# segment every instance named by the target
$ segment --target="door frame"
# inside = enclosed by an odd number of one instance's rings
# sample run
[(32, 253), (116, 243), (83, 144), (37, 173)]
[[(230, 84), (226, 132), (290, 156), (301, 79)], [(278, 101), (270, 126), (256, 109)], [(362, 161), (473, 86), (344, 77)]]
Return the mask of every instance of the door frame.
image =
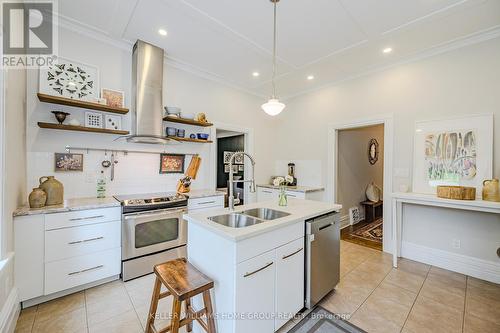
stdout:
[[(212, 176), (209, 181), (209, 188), (213, 189), (217, 189), (217, 155), (218, 151), (217, 146), (217, 139), (216, 134), (217, 130), (224, 130), (242, 133), (244, 136), (244, 152), (245, 152), (253, 156), (254, 150), (254, 129), (237, 125), (214, 121), (209, 133), (213, 139), (214, 143), (211, 147), (210, 152), (210, 167), (209, 172)], [(244, 188), (244, 204), (251, 203), (256, 201), (256, 193), (250, 193), (249, 188), (249, 184), (245, 183)], [(244, 166), (245, 170), (251, 170), (251, 164), (248, 158), (244, 158)], [(248, 179), (248, 173), (245, 173), (247, 177)]]
[(384, 164), (383, 199), (384, 203), (383, 210), (383, 252), (392, 253), (392, 221), (392, 205), (391, 194), (393, 190), (393, 164), (394, 142), (393, 114), (384, 114), (377, 116), (351, 120), (344, 122), (330, 124), (328, 127), (328, 153), (327, 184), (326, 188), (327, 192), (327, 200), (334, 203), (338, 198), (338, 132), (341, 130), (365, 127), (384, 124)]

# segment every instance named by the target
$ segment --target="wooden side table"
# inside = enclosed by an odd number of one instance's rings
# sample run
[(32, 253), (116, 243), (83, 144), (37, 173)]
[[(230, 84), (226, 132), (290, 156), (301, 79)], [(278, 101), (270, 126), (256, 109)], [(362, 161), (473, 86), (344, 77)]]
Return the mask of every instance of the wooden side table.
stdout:
[(360, 203), (364, 208), (365, 212), (365, 221), (367, 222), (371, 222), (375, 220), (376, 218), (384, 216), (383, 215), (383, 202), (382, 200), (377, 202), (368, 201), (364, 201)]

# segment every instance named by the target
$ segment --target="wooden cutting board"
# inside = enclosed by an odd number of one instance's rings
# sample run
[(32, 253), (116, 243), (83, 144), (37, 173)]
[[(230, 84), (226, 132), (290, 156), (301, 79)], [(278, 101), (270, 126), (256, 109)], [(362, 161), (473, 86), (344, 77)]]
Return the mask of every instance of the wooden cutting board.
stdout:
[(196, 179), (197, 174), (201, 163), (201, 158), (198, 156), (196, 155), (192, 157), (192, 158), (185, 174), (187, 176), (191, 177), (192, 179)]

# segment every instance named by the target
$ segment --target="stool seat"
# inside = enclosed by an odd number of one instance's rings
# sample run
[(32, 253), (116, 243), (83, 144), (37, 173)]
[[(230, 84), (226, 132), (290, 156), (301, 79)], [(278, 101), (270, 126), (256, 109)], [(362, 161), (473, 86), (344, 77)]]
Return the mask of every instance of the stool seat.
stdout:
[(163, 284), (173, 296), (182, 301), (193, 296), (201, 293), (206, 290), (213, 288), (214, 282), (189, 263), (185, 258), (180, 258), (155, 266), (154, 271)]
[[(186, 326), (187, 332), (191, 332), (193, 328), (193, 321), (197, 321), (204, 330), (208, 333), (216, 333), (215, 320), (213, 314), (213, 310), (210, 291), (214, 286), (214, 282), (193, 266), (184, 258), (180, 258), (155, 266), (154, 271), (156, 277), (152, 295), (150, 309), (146, 325), (145, 333), (178, 333), (181, 327)], [(155, 327), (156, 313), (160, 299), (170, 296), (174, 297), (173, 300), (170, 325), (160, 330)], [(203, 299), (203, 303), (204, 307), (198, 311), (194, 310), (191, 304), (191, 298), (200, 294)], [(185, 306), (185, 317), (181, 319), (181, 308), (183, 302)], [(162, 285), (166, 287), (167, 291), (161, 292)]]

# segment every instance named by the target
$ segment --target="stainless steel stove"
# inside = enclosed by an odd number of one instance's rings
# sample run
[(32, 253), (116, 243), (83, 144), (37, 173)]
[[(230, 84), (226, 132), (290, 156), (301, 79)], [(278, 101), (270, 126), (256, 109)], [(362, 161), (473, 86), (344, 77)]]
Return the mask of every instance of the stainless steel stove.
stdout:
[(122, 276), (125, 281), (151, 273), (155, 265), (170, 260), (186, 256), (187, 232), (187, 224), (183, 219), (183, 215), (187, 210), (187, 197), (181, 194), (173, 193), (150, 193), (152, 194), (128, 195), (119, 195), (114, 197), (122, 203)]

